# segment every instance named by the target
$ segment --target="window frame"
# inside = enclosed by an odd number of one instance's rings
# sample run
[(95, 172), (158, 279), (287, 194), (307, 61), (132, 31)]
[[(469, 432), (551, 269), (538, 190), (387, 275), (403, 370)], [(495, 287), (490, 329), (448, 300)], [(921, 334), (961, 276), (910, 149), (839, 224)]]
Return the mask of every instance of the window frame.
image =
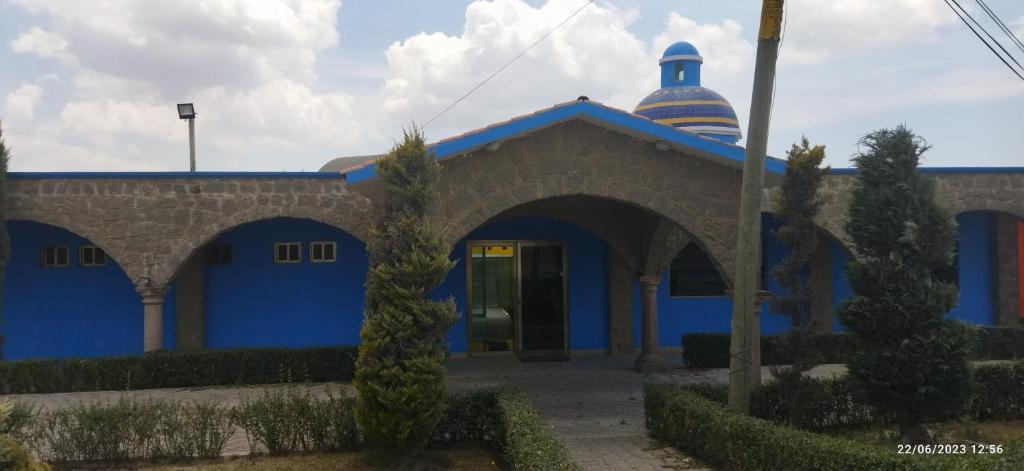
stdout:
[[(215, 243), (207, 246), (206, 251), (206, 266), (223, 266), (233, 264), (234, 258), (233, 244), (227, 243), (219, 244)], [(276, 257), (276, 247), (275, 249), (275, 259)]]
[[(311, 263), (335, 263), (337, 260), (337, 241), (310, 241), (309, 257)], [(329, 246), (331, 247), (331, 258), (329, 259), (323, 256), (323, 250)], [(318, 245), (321, 247), (321, 256), (319, 259), (315, 258), (315, 251), (314, 247)]]
[[(302, 242), (275, 242), (273, 256), (274, 262), (278, 264), (298, 264), (302, 262)], [(282, 246), (297, 246), (297, 259), (293, 260), (281, 260), (279, 257), (279, 251)]]
[[(718, 268), (711, 259), (711, 256), (702, 248), (691, 241), (681, 248), (669, 263), (667, 280), (665, 280), (668, 284), (667, 289), (670, 299), (690, 299), (717, 298), (728, 297), (729, 288)], [(675, 295), (672, 291), (672, 266), (675, 259), (683, 250), (687, 249), (691, 245), (693, 245), (702, 252), (708, 260), (715, 272), (720, 278), (724, 288), (721, 294), (685, 295)]]
[[(102, 248), (93, 244), (80, 245), (78, 251), (79, 261), (78, 265), (82, 267), (92, 268), (95, 267), (102, 267), (107, 266), (108, 256)], [(85, 254), (87, 250), (93, 251), (92, 256), (92, 261), (87, 264)], [(102, 254), (102, 263), (96, 263), (96, 254)]]
[[(70, 267), (70, 247), (67, 245), (48, 245), (42, 247), (40, 251), (40, 266), (44, 268), (66, 268)], [(57, 263), (59, 258), (56, 251), (54, 254), (54, 264), (47, 264), (47, 251), (51, 249), (58, 250), (63, 249), (65, 253), (65, 263), (61, 264)]]

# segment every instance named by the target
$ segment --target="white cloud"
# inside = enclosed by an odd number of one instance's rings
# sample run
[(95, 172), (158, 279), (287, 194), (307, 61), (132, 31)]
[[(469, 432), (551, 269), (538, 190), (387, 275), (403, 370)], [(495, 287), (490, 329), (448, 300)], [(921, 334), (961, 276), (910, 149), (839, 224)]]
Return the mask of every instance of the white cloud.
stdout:
[[(586, 95), (595, 100), (630, 109), (647, 93), (657, 88), (657, 61), (645, 42), (626, 29), (637, 17), (637, 12), (595, 2), (430, 127), (431, 137), (445, 136)], [(383, 102), (393, 119), (407, 122), (413, 119), (424, 122), (484, 79), (578, 8), (581, 2), (570, 0), (551, 0), (536, 8), (520, 0), (475, 1), (467, 7), (464, 29), (460, 35), (450, 36), (442, 33), (420, 34), (392, 44), (387, 50), (388, 70), (383, 92)]]
[(786, 4), (786, 25), (784, 43), (784, 51), (779, 61), (799, 63), (819, 63), (839, 54), (875, 49), (935, 39), (935, 29), (958, 20), (943, 2), (932, 0), (792, 0)]
[(77, 60), (74, 56), (66, 51), (68, 43), (65, 38), (58, 34), (45, 31), (37, 27), (33, 27), (27, 32), (22, 34), (11, 42), (11, 48), (14, 52), (23, 53), (32, 53), (45, 58), (55, 58), (70, 63), (75, 63)]
[(38, 85), (29, 83), (22, 85), (7, 95), (5, 103), (5, 117), (17, 120), (26, 121), (33, 120), (35, 107), (40, 103), (43, 95), (43, 89)]

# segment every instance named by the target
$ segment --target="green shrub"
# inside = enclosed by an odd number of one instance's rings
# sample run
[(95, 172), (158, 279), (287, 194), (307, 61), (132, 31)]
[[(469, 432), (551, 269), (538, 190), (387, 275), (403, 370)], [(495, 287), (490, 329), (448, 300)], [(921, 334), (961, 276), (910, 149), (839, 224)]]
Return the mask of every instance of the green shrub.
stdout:
[(194, 402), (186, 404), (173, 403), (168, 405), (169, 408), (163, 416), (158, 430), (162, 437), (161, 455), (173, 457), (187, 457), (216, 458), (220, 456), (227, 442), (234, 433), (235, 424), (228, 408), (214, 402)]
[(557, 440), (539, 417), (528, 398), (521, 391), (505, 391), (496, 395), (495, 402), (496, 413), (499, 426), (502, 455), (513, 470), (576, 470), (581, 469), (572, 459), (567, 449)]
[(941, 457), (897, 454), (896, 450), (883, 448), (783, 426), (758, 418), (731, 413), (723, 404), (712, 401), (697, 393), (676, 385), (650, 384), (645, 387), (644, 403), (647, 428), (652, 436), (708, 463), (724, 469), (737, 470), (992, 470), (1017, 470), (1024, 466), (1024, 438), (1008, 444), (1003, 455), (949, 455)]
[(453, 299), (435, 301), (428, 294), (441, 283), (454, 264), (447, 256), (451, 249), (427, 216), (427, 209), (435, 197), (440, 168), (432, 153), (427, 152), (422, 134), (414, 129), (384, 157), (376, 161), (378, 175), (385, 189), (385, 200), (372, 228), (367, 246), (370, 264), (366, 285), (366, 306), (354, 384), (358, 391), (356, 415), (369, 445), (378, 448), (418, 449), (426, 446), (436, 426), (444, 417), (445, 398), (444, 387), (447, 331), (458, 318)]
[(297, 349), (277, 348), (259, 348), (212, 350), (161, 351), (135, 356), (56, 360), (26, 360), (0, 363), (0, 394), (43, 393), (108, 390), (121, 390), (247, 384), (266, 384), (288, 382), (350, 381), (353, 376), (357, 348), (349, 346), (332, 346)]
[(1024, 420), (1024, 360), (1008, 363), (979, 365), (974, 368), (974, 389), (970, 409), (971, 416), (977, 420)]
[(40, 462), (19, 443), (9, 436), (0, 435), (0, 469), (6, 470), (27, 471), (47, 471), (51, 468), (46, 464)]
[(85, 403), (41, 413), (31, 422), (28, 438), (32, 448), (48, 461), (61, 462), (101, 461), (118, 461), (167, 457), (199, 457), (212, 458), (220, 456), (227, 441), (234, 434), (234, 425), (226, 408), (215, 403), (180, 403), (172, 401), (152, 400), (140, 401), (125, 396), (112, 403)]
[(37, 414), (36, 408), (30, 404), (18, 402), (9, 404), (5, 402), (0, 402), (0, 431), (0, 435), (8, 435), (16, 437), (21, 437), (28, 426)]
[(265, 449), (270, 455), (280, 455), (294, 452), (351, 450), (360, 447), (360, 437), (353, 414), (353, 400), (345, 395), (337, 397), (330, 393), (326, 399), (314, 398), (309, 392), (289, 388), (285, 390), (266, 390), (262, 396), (244, 401), (233, 412), (234, 419), (244, 429), (251, 451)]
[[(971, 348), (971, 359), (980, 361), (991, 360), (1006, 360), (1024, 358), (1024, 327), (1014, 326), (982, 326), (971, 329), (976, 335)], [(729, 366), (729, 333), (689, 333), (682, 336), (682, 353), (684, 365), (689, 368), (725, 368)], [(846, 363), (852, 354), (861, 348), (853, 335), (843, 332), (813, 333), (807, 335), (808, 349), (817, 352), (822, 363)], [(791, 359), (786, 352), (783, 342), (783, 334), (761, 337), (762, 364), (766, 366), (791, 364)]]
[(42, 413), (36, 421), (30, 440), (36, 452), (46, 460), (59, 462), (107, 460), (118, 461), (137, 458), (146, 459), (162, 456), (159, 431), (162, 416), (168, 412), (169, 404), (158, 401), (142, 402), (123, 397), (118, 402), (109, 404), (100, 403), (82, 404)]
[[(730, 337), (728, 333), (689, 333), (682, 336), (682, 352), (684, 365), (689, 368), (724, 368), (729, 366), (729, 347)], [(807, 351), (817, 354), (821, 363), (844, 363), (850, 354), (859, 348), (853, 335), (845, 333), (809, 333), (804, 336)], [(785, 345), (785, 335), (774, 335), (761, 338), (762, 364), (766, 366), (790, 364), (792, 360)]]
[[(994, 420), (1024, 420), (1024, 360), (1014, 362), (974, 365), (972, 396), (966, 418), (977, 421)], [(803, 429), (818, 430), (843, 427), (856, 427), (878, 422), (892, 423), (893, 417), (880, 417), (877, 411), (872, 410), (857, 393), (849, 379), (844, 376), (836, 378), (805, 378), (812, 393), (806, 399), (806, 419)], [(789, 425), (788, 411), (793, 397), (776, 382), (769, 382), (753, 391), (751, 402), (751, 415), (777, 423)], [(727, 385), (696, 384), (684, 386), (686, 390), (696, 393), (716, 403), (725, 404), (727, 400)]]
[(989, 327), (978, 327), (975, 358), (986, 360), (1001, 360), (1020, 359), (1024, 358), (1024, 327), (1018, 326), (1009, 326)]
[(470, 441), (479, 441), (496, 448), (500, 429), (497, 415), (495, 411), (495, 398), (503, 390), (491, 389), (481, 389), (457, 393), (449, 396), (444, 419), (435, 428), (430, 440), (432, 446), (448, 446), (456, 443)]

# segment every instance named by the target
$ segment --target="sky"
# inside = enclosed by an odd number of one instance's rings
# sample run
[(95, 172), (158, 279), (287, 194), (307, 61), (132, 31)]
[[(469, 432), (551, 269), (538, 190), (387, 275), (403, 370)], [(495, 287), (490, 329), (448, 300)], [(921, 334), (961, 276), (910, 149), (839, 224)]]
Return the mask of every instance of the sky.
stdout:
[[(7, 144), (12, 148), (11, 171), (176, 171), (188, 169), (187, 124), (177, 118), (175, 103), (195, 102), (198, 169), (202, 170), (271, 171), (315, 171), (333, 157), (385, 153), (407, 127), (430, 119), (580, 7), (587, 0), (262, 0), (176, 0), (168, 3), (143, 0), (0, 0), (0, 115)], [(826, 146), (828, 165), (848, 168), (860, 137), (873, 130), (905, 124), (931, 144), (924, 166), (1024, 166), (1024, 82), (1013, 75), (957, 19), (942, 0), (789, 0), (778, 68), (768, 154), (780, 157), (802, 136)], [(658, 58), (668, 45), (681, 39), (693, 43), (703, 55), (702, 84), (724, 95), (733, 105), (746, 132), (760, 3), (754, 0), (597, 0), (515, 63), (424, 129), (431, 142), (587, 95), (592, 100), (629, 111), (659, 84)], [(988, 0), (987, 4), (1024, 39), (1024, 1)], [(960, 0), (979, 21), (988, 20), (974, 1)]]

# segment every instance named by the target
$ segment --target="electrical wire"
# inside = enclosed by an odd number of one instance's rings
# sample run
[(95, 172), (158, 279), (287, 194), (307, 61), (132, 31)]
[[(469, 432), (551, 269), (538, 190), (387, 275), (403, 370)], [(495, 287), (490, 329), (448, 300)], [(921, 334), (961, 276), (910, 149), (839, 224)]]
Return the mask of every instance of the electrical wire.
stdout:
[[(1024, 82), (1024, 76), (1019, 72), (983, 38), (955, 7), (950, 2), (951, 0), (944, 0), (945, 2), (961, 20), (985, 45), (992, 53), (996, 55), (999, 60), (1019, 78)], [(957, 0), (952, 0), (955, 4)], [(958, 2), (956, 6), (960, 6)], [(965, 10), (963, 14), (967, 14)]]
[(443, 115), (484, 85), (509, 66), (523, 56), (533, 48), (544, 40), (594, 2), (594, 0), (587, 0), (589, 1), (571, 14), (553, 28), (540, 37), (532, 43), (521, 52), (505, 63), (494, 72), (455, 101), (443, 110), (435, 115), (423, 124), (421, 128), (425, 128), (432, 122)]
[(1011, 31), (997, 14), (982, 0), (975, 0), (978, 4), (998, 26), (1011, 40), (1012, 43), (1017, 46), (1017, 48), (1024, 52), (1024, 43)]
[(1024, 68), (1002, 44), (997, 40), (977, 21), (958, 3), (958, 0), (951, 0), (956, 6), (960, 8), (963, 12), (981, 31), (985, 33), (987, 37), (999, 47), (1007, 57), (1017, 65), (1023, 72)]

